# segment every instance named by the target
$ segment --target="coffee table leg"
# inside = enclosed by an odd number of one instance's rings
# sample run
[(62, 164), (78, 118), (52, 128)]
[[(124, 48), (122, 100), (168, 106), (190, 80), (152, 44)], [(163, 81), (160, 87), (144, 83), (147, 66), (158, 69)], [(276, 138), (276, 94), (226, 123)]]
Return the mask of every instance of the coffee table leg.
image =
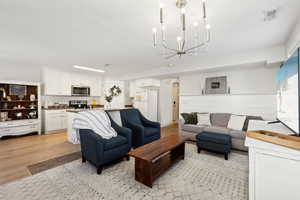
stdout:
[(142, 183), (147, 186), (151, 188), (152, 188), (152, 167), (151, 163), (148, 162), (137, 158), (135, 158), (135, 180)]

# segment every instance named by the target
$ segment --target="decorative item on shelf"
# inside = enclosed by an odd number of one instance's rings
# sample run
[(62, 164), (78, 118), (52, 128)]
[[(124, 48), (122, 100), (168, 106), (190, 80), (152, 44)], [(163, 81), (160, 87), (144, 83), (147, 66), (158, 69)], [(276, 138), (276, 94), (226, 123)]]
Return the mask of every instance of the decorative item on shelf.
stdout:
[(9, 102), (13, 100), (10, 98), (12, 97), (8, 96), (6, 98), (8, 102), (9, 100)]
[[(176, 56), (180, 57), (184, 55), (197, 55), (199, 49), (207, 46), (211, 39), (210, 34), (210, 29), (211, 27), (209, 23), (208, 24), (206, 5), (206, 0), (202, 0), (202, 20), (197, 20), (192, 23), (186, 23), (186, 10), (187, 0), (176, 0), (176, 6), (180, 11), (180, 19), (179, 21), (180, 33), (177, 37), (177, 49), (172, 47), (168, 46), (166, 36), (167, 29), (165, 21), (165, 10), (164, 5), (160, 2), (159, 19), (161, 36), (159, 44), (158, 41), (157, 34), (158, 30), (154, 27), (152, 30), (153, 34), (153, 41), (154, 47), (160, 46), (163, 50), (163, 54), (166, 60)], [(193, 24), (194, 27), (190, 29), (186, 27), (189, 24)], [(192, 30), (192, 34), (186, 34), (186, 30)], [(188, 40), (186, 38), (186, 36), (190, 36), (194, 36)], [(204, 31), (204, 37), (199, 34)], [(203, 25), (203, 30), (202, 30), (201, 26)], [(186, 41), (193, 41), (191, 43)], [(189, 48), (188, 45), (192, 45)], [(202, 22), (199, 21), (204, 21)]]
[(10, 95), (14, 95), (18, 96), (21, 95), (26, 96), (27, 88), (25, 85), (9, 85), (9, 93)]
[(23, 95), (18, 95), (19, 100), (22, 101), (23, 101), (25, 96)]
[(1, 112), (0, 115), (0, 121), (3, 122), (8, 120), (8, 113), (6, 112)]
[(36, 109), (36, 105), (33, 103), (29, 105), (29, 108), (32, 109)]
[(6, 97), (6, 92), (4, 88), (0, 88), (0, 92), (2, 92), (2, 97), (4, 101)]
[(232, 88), (228, 87), (228, 94), (231, 94), (231, 89)]
[(28, 118), (31, 119), (35, 119), (37, 115), (37, 112), (36, 111), (32, 111), (28, 114)]
[(12, 108), (16, 110), (21, 109), (25, 109), (25, 107), (20, 105), (16, 106), (15, 106)]
[(204, 90), (202, 88), (201, 92), (203, 96), (204, 94)]
[(8, 105), (9, 104), (5, 103), (4, 102), (3, 109), (8, 109)]
[(18, 112), (16, 113), (15, 114), (15, 115), (18, 119), (22, 118), (23, 115), (22, 112)]
[(36, 96), (33, 94), (31, 94), (30, 97), (30, 101), (35, 101), (36, 100)]

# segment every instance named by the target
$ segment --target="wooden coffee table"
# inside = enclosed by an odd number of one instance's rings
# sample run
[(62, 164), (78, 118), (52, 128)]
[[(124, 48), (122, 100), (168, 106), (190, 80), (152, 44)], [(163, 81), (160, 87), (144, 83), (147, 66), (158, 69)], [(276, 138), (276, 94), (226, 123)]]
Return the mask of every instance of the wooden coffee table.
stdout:
[(153, 181), (170, 167), (178, 160), (184, 159), (185, 149), (185, 142), (189, 139), (176, 135), (170, 135), (172, 136), (165, 137), (161, 139), (148, 144), (144, 145), (129, 152), (128, 155), (135, 158), (135, 180), (142, 183), (147, 186), (152, 188)]

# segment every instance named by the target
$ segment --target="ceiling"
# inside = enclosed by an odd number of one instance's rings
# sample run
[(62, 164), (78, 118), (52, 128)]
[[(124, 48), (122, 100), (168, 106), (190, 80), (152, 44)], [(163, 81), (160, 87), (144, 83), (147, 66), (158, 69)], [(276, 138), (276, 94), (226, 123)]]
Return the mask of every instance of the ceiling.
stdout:
[[(212, 41), (209, 47), (198, 56), (184, 58), (180, 60), (177, 58), (167, 61), (162, 58), (160, 49), (153, 49), (151, 30), (153, 26), (158, 26), (158, 0), (111, 0), (107, 1), (93, 0), (50, 0), (46, 1), (28, 0), (24, 1), (16, 0), (0, 0), (0, 67), (13, 65), (22, 67), (31, 66), (44, 67), (44, 66), (61, 68), (72, 70), (72, 65), (80, 65), (104, 69), (107, 75), (113, 75), (117, 76), (150, 70), (163, 67), (170, 63), (175, 66), (184, 65), (195, 65), (208, 55), (232, 55), (239, 52), (245, 52), (249, 50), (260, 49), (284, 44), (292, 30), (300, 13), (300, 0), (245, 0), (241, 1), (233, 0), (207, 0), (208, 19), (212, 27)], [(175, 7), (175, 0), (162, 0), (168, 9), (166, 20), (168, 33), (167, 37), (170, 45), (175, 44), (177, 27), (178, 11)], [(187, 19), (190, 23), (201, 18), (202, 14), (200, 0), (188, 0)], [(263, 11), (274, 9), (278, 9), (278, 17), (272, 21), (264, 22)]]

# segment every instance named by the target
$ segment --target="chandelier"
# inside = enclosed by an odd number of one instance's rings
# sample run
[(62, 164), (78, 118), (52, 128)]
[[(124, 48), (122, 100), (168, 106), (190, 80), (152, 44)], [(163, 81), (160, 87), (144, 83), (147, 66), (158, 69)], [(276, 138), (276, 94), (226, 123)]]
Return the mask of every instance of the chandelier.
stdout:
[(164, 16), (165, 11), (164, 6), (161, 2), (160, 5), (160, 26), (161, 38), (158, 44), (157, 29), (155, 28), (152, 29), (153, 35), (153, 41), (154, 47), (162, 46), (164, 53), (163, 53), (166, 59), (169, 59), (176, 56), (180, 57), (187, 54), (194, 54), (199, 48), (204, 47), (210, 42), (210, 25), (207, 20), (206, 4), (206, 0), (202, 0), (203, 18), (203, 24), (205, 32), (204, 39), (200, 42), (199, 22), (193, 22), (195, 32), (193, 39), (197, 41), (191, 47), (187, 47), (186, 30), (186, 12), (185, 8), (187, 4), (187, 0), (176, 0), (176, 6), (180, 11), (180, 33), (177, 37), (177, 49), (168, 46), (166, 40), (166, 26)]

